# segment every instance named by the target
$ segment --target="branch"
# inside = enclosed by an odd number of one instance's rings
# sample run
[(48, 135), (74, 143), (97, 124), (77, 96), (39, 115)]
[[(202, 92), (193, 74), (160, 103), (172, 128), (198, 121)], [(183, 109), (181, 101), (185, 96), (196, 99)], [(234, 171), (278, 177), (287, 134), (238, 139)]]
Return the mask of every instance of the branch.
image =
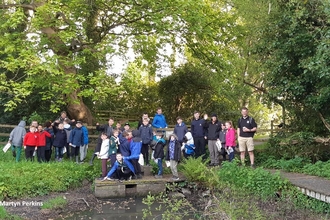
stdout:
[(330, 124), (326, 122), (326, 121), (322, 114), (320, 113), (322, 112), (318, 112), (319, 115), (323, 123), (328, 130), (330, 130)]
[(63, 20), (63, 21), (69, 25), (73, 25), (75, 23), (73, 22), (68, 19), (67, 18), (64, 13), (60, 12), (56, 12), (56, 19), (60, 18), (61, 16)]
[(245, 80), (243, 80), (243, 83), (248, 85), (258, 90), (259, 91), (260, 91), (267, 94), (268, 93), (266, 89), (262, 87), (260, 87), (248, 82)]
[(31, 10), (35, 10), (37, 6), (38, 5), (32, 4), (2, 4), (1, 6), (0, 4), (0, 9), (6, 9), (14, 7), (19, 7)]

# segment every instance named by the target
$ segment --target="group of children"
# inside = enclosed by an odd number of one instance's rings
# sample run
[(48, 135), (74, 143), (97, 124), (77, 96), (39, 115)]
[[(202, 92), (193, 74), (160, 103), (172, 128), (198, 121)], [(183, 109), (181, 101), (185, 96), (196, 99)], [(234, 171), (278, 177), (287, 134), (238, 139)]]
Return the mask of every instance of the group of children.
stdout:
[[(164, 131), (160, 130), (168, 125), (166, 123), (158, 128), (153, 127), (147, 114), (144, 114), (136, 130), (131, 130), (128, 122), (122, 129), (120, 124), (114, 127), (114, 120), (110, 117), (108, 124), (100, 126), (97, 122), (96, 130), (101, 131), (95, 151), (89, 164), (93, 165), (93, 161), (96, 157), (101, 159), (102, 169), (102, 175), (101, 180), (111, 180), (116, 179), (123, 180), (133, 178), (142, 179), (141, 165), (139, 160), (142, 155), (145, 166), (150, 166), (150, 159), (154, 160), (158, 167), (158, 171), (154, 178), (163, 178), (163, 161), (166, 160), (170, 167), (173, 175), (173, 180), (179, 180), (177, 165), (182, 155), (187, 158), (195, 155), (195, 147), (194, 140), (195, 138), (184, 123), (181, 117), (177, 117), (177, 123), (172, 134), (168, 138), (166, 142), (164, 138)], [(25, 121), (21, 121), (18, 126), (13, 129), (10, 135), (9, 141), (12, 145), (12, 151), (18, 163), (23, 146), (25, 152), (26, 160), (33, 160), (35, 154), (39, 162), (47, 162), (51, 160), (53, 146), (55, 150), (55, 161), (62, 161), (65, 151), (69, 159), (74, 160), (78, 163), (82, 163), (86, 157), (88, 145), (88, 129), (79, 121), (69, 120), (63, 112), (61, 117), (53, 123), (47, 121), (44, 126), (40, 125), (35, 121), (30, 124), (29, 132), (26, 132), (25, 125)], [(204, 138), (213, 141), (210, 135), (213, 131), (215, 139), (221, 143), (221, 151), (215, 153), (222, 155), (225, 161), (227, 154), (229, 157), (229, 161), (233, 161), (236, 142), (236, 135), (231, 120), (220, 126), (217, 120), (211, 121), (208, 127), (205, 118), (205, 124), (200, 124), (206, 132)], [(109, 160), (111, 168), (109, 173), (107, 169)], [(74, 129), (70, 126), (75, 124)], [(152, 153), (148, 154), (151, 149)]]
[[(182, 121), (182, 117), (177, 117), (177, 124), (172, 134), (168, 138), (168, 142), (164, 138), (164, 132), (159, 129), (152, 128), (150, 119), (147, 116), (142, 118), (137, 129), (131, 130), (128, 123), (125, 124), (124, 129), (120, 129), (120, 127), (113, 128), (114, 120), (110, 118), (108, 124), (101, 126), (98, 123), (96, 129), (102, 132), (99, 139), (94, 155), (102, 160), (102, 176), (99, 180), (113, 180), (117, 179), (121, 181), (131, 179), (138, 179), (142, 178), (141, 165), (150, 166), (150, 159), (154, 160), (158, 167), (158, 171), (154, 178), (163, 178), (163, 163), (164, 159), (168, 162), (173, 176), (173, 180), (179, 180), (177, 168), (178, 163), (181, 159), (182, 155), (186, 157), (194, 156), (195, 152), (194, 138)], [(221, 126), (221, 130), (217, 132), (217, 139), (221, 140), (222, 148), (220, 153), (225, 160), (227, 153), (231, 162), (234, 157), (234, 150), (236, 145), (235, 130), (232, 125), (232, 121), (228, 121)], [(144, 162), (141, 164), (138, 162), (141, 154)], [(109, 160), (111, 168), (109, 173), (107, 169)], [(151, 149), (152, 153), (148, 154)]]
[[(75, 122), (75, 128), (71, 129), (70, 120), (66, 118), (63, 120), (57, 120), (53, 123), (48, 121), (42, 127), (37, 121), (33, 121), (30, 126), (28, 132), (26, 132), (25, 125), (26, 125), (25, 121), (21, 121), (10, 133), (9, 142), (12, 146), (12, 153), (18, 163), (19, 162), (22, 149), (24, 149), (26, 160), (33, 161), (36, 154), (38, 162), (50, 162), (52, 153), (54, 146), (55, 152), (55, 161), (61, 162), (63, 159), (63, 154), (67, 152), (67, 157), (71, 159), (75, 158), (76, 163), (82, 163), (85, 158), (86, 158), (88, 145), (88, 129), (79, 121)], [(79, 152), (80, 154), (80, 161), (79, 158)]]
[[(171, 170), (173, 174), (173, 180), (179, 180), (177, 169), (177, 164), (181, 158), (181, 146), (176, 135), (172, 134), (169, 138), (167, 152), (165, 155), (164, 148), (166, 144), (163, 132), (155, 132), (152, 127), (148, 118), (144, 118), (138, 129), (130, 130), (128, 124), (126, 124), (124, 130), (116, 129), (112, 127), (113, 123), (113, 119), (109, 119), (108, 124), (101, 127), (98, 123), (97, 125), (97, 129), (103, 131), (100, 136), (99, 142), (95, 152), (95, 156), (102, 160), (102, 176), (99, 180), (113, 180), (117, 179), (121, 181), (131, 179), (141, 179), (142, 177), (141, 165), (149, 166), (150, 157), (149, 148), (152, 150), (151, 158), (155, 161), (158, 166), (158, 171), (154, 178), (163, 178), (163, 162), (164, 158), (170, 162)], [(107, 162), (110, 161), (111, 168), (109, 173), (107, 169)], [(142, 155), (144, 164), (138, 163)]]

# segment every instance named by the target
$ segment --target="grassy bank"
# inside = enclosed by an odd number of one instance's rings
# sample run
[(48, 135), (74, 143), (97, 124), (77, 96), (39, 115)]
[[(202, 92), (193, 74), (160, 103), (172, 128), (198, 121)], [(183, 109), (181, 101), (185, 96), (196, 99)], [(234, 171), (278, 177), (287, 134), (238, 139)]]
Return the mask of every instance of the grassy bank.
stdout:
[[(194, 215), (198, 219), (219, 219), (219, 215), (223, 219), (327, 219), (327, 216), (330, 211), (330, 204), (325, 203), (315, 199), (310, 198), (303, 194), (294, 186), (288, 181), (280, 177), (279, 173), (272, 174), (262, 168), (252, 169), (249, 167), (240, 166), (234, 162), (233, 163), (225, 162), (221, 168), (210, 168), (199, 159), (188, 159), (180, 165), (180, 169), (186, 177), (187, 181), (184, 186), (192, 191), (190, 197), (188, 193), (184, 198), (181, 197), (173, 199), (163, 196), (153, 198), (149, 197), (146, 201), (146, 204), (153, 200), (162, 203), (165, 210), (171, 210), (167, 214), (166, 219), (176, 219), (177, 216), (189, 216)], [(180, 185), (174, 188), (174, 192), (183, 191)], [(180, 207), (185, 203), (185, 211), (180, 212)]]
[(61, 192), (66, 191), (71, 188), (79, 187), (84, 180), (92, 181), (96, 177), (99, 175), (100, 171), (99, 165), (91, 166), (87, 163), (81, 164), (77, 164), (73, 162), (64, 160), (62, 163), (54, 162), (46, 163), (30, 162), (26, 162), (23, 155), (21, 162), (16, 163), (10, 151), (4, 154), (2, 150), (0, 153), (0, 168), (1, 172), (0, 181), (0, 200), (17, 199), (17, 198), (30, 197), (49, 194), (51, 192)]

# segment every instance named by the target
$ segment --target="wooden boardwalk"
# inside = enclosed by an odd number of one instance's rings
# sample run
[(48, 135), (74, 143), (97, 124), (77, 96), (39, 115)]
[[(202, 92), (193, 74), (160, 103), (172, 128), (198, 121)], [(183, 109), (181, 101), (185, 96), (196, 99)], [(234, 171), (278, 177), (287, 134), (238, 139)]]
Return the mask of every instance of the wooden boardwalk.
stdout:
[(327, 203), (330, 203), (330, 180), (321, 177), (308, 175), (307, 174), (297, 173), (291, 173), (282, 171), (274, 170), (269, 170), (271, 173), (280, 172), (281, 177), (286, 179), (288, 180), (294, 185), (303, 193), (310, 197), (314, 198)]

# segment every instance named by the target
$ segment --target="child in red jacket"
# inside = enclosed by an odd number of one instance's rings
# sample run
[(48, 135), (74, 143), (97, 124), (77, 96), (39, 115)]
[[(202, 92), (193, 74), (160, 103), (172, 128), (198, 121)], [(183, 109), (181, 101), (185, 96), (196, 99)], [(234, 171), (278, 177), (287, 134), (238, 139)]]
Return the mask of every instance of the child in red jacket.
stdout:
[(45, 157), (46, 141), (46, 137), (51, 137), (51, 134), (46, 131), (43, 130), (43, 126), (41, 125), (38, 126), (38, 130), (37, 134), (38, 136), (37, 153), (37, 158), (39, 163), (44, 162), (46, 161)]
[(33, 158), (33, 154), (36, 149), (37, 151), (38, 140), (38, 136), (35, 131), (36, 131), (36, 127), (32, 126), (30, 126), (30, 132), (27, 133), (24, 138), (23, 143), (25, 151), (26, 160), (31, 160), (31, 162)]

